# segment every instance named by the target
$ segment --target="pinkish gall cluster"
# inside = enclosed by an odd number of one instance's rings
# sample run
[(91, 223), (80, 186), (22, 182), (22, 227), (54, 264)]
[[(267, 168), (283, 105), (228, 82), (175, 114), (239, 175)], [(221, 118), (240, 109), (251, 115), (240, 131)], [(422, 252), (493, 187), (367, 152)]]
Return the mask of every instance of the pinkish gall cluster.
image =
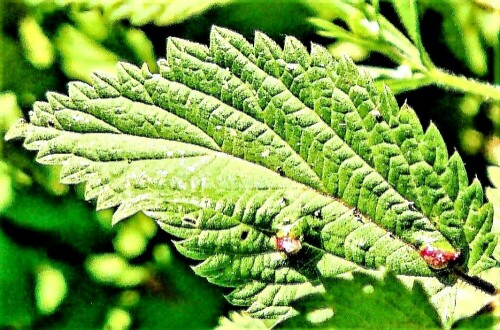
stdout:
[(461, 253), (454, 250), (441, 249), (430, 244), (426, 244), (420, 248), (420, 255), (432, 269), (443, 269), (447, 267), (450, 262), (457, 260)]
[(302, 247), (300, 240), (295, 237), (290, 232), (288, 227), (286, 230), (279, 230), (274, 238), (275, 248), (280, 251), (284, 252), (287, 254), (294, 254), (298, 252)]

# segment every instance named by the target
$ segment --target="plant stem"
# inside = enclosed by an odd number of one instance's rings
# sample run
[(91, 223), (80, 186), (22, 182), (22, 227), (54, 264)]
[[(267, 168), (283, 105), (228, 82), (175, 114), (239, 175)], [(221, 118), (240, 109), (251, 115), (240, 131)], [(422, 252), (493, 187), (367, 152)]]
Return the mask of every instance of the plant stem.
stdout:
[(470, 276), (466, 274), (460, 270), (456, 268), (453, 268), (454, 272), (464, 281), (488, 294), (492, 295), (496, 295), (500, 293), (500, 290), (498, 289), (492, 284), (476, 276)]
[(479, 81), (461, 76), (454, 75), (443, 70), (437, 68), (425, 72), (426, 75), (434, 80), (436, 85), (465, 93), (475, 94), (483, 97), (486, 99), (492, 99), (496, 101), (500, 101), (500, 86), (492, 85), (488, 83)]

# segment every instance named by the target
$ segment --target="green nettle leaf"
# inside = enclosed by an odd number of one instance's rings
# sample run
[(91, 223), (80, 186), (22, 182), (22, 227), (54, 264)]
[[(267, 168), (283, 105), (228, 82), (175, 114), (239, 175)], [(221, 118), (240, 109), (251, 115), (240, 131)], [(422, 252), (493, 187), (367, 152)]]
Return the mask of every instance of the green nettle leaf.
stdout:
[(98, 210), (118, 206), (113, 218), (117, 222), (140, 211), (156, 220), (163, 229), (182, 240), (175, 242), (179, 251), (190, 258), (204, 260), (193, 270), (215, 284), (235, 288), (227, 297), (235, 305), (247, 306), (250, 316), (280, 321), (297, 314), (291, 303), (302, 297), (324, 291), (321, 278), (338, 276), (351, 271), (384, 267), (409, 283), (416, 280), (422, 284), (444, 322), (452, 317), (456, 289), (456, 278), (448, 265), (452, 261), (466, 273), (473, 275), (498, 264), (491, 256), (498, 237), (491, 233), (493, 211), (491, 205), (483, 203), (483, 190), (477, 179), (469, 186), (463, 162), (456, 152), (450, 158), (443, 140), (434, 124), (423, 130), (414, 111), (405, 104), (400, 109), (390, 90), (377, 91), (368, 76), (346, 58), (335, 60), (322, 46), (312, 45), (310, 52), (295, 38), (287, 37), (283, 49), (262, 33), (256, 33), (253, 46), (234, 31), (213, 27), (209, 47), (176, 38), (168, 39), (167, 58), (158, 61), (160, 74), (152, 74), (145, 65), (140, 69), (126, 62), (118, 64), (118, 77), (95, 73), (93, 86), (77, 82), (69, 84), (69, 96), (47, 93), (48, 103), (36, 102), (28, 123), (21, 121), (9, 131), (7, 138), (23, 138), (26, 149), (38, 150), (37, 160), (43, 164), (62, 165), (61, 182), (69, 184), (86, 182), (85, 199), (97, 199)]

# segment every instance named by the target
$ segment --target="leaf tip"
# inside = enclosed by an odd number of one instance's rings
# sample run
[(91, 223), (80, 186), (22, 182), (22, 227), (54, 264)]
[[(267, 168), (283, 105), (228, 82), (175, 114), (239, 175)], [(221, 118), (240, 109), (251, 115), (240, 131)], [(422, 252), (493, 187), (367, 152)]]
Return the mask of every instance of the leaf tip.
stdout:
[(7, 132), (4, 137), (5, 141), (8, 141), (16, 139), (24, 138), (26, 135), (27, 130), (29, 126), (25, 119), (21, 118), (13, 125), (10, 128)]

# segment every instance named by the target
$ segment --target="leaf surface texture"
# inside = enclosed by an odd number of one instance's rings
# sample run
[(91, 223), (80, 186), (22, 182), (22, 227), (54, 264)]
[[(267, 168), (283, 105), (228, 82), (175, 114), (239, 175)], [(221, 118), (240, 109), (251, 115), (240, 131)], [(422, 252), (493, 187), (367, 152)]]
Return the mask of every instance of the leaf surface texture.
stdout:
[[(390, 90), (377, 91), (368, 76), (346, 58), (335, 60), (322, 46), (312, 45), (310, 52), (295, 38), (287, 37), (282, 48), (262, 33), (256, 33), (253, 45), (231, 30), (213, 27), (209, 47), (174, 38), (168, 39), (167, 58), (158, 61), (160, 74), (152, 74), (146, 66), (139, 68), (127, 63), (118, 64), (118, 77), (95, 73), (93, 86), (78, 82), (69, 84), (69, 96), (48, 93), (48, 102), (37, 102), (30, 116), (30, 123), (20, 122), (8, 134), (8, 138), (22, 137), (26, 148), (38, 151), (37, 160), (43, 164), (62, 165), (61, 181), (68, 184), (86, 182), (85, 199), (97, 199), (97, 209), (117, 207), (113, 220), (117, 222), (140, 211), (155, 219), (164, 230), (179, 238), (175, 245), (185, 256), (203, 261), (193, 270), (215, 284), (236, 288), (227, 297), (233, 304), (245, 306), (254, 317), (282, 320), (298, 313), (290, 305), (300, 297), (325, 291), (320, 279), (334, 277), (353, 270), (386, 268), (399, 276), (421, 280), (444, 321), (450, 315), (454, 278), (446, 271), (436, 272), (419, 256), (419, 248), (426, 244), (436, 244), (461, 252), (460, 266), (473, 275), (498, 264), (491, 256), (498, 237), (491, 232), (493, 212), (491, 205), (483, 203), (483, 189), (477, 180), (469, 183), (463, 163), (458, 154), (449, 155), (441, 135), (433, 124), (424, 131), (414, 111), (405, 104), (400, 109)], [(283, 238), (291, 240), (295, 249), (291, 253), (276, 242)]]

